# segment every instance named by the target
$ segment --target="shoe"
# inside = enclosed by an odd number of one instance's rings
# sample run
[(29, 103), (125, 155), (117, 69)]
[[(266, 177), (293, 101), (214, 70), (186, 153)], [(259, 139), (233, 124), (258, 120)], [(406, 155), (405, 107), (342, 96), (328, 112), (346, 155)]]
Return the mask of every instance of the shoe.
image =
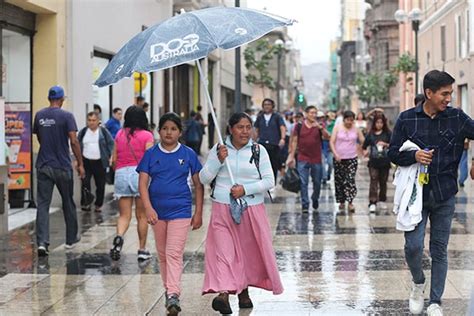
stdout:
[(348, 211), (351, 213), (355, 213), (355, 208), (353, 204), (351, 203), (349, 203), (348, 207)]
[(371, 213), (375, 213), (376, 211), (376, 204), (370, 204), (369, 207), (369, 212)]
[(112, 260), (116, 261), (120, 259), (121, 255), (121, 251), (124, 241), (122, 237), (117, 235), (114, 239), (113, 242), (113, 246), (111, 250), (110, 251), (110, 256)]
[(409, 300), (409, 308), (411, 313), (416, 315), (417, 314), (421, 314), (423, 310), (424, 304), (424, 299), (423, 295), (425, 286), (424, 282), (423, 284), (413, 284)]
[(75, 241), (72, 243), (66, 243), (65, 245), (65, 249), (73, 249), (77, 243), (81, 240), (81, 238), (77, 238), (76, 241)]
[[(461, 183), (460, 181), (459, 186), (463, 188), (464, 187), (464, 183)], [(431, 306), (431, 305), (430, 304), (430, 306)]]
[(220, 312), (220, 313), (225, 315), (232, 314), (232, 310), (229, 303), (229, 294), (227, 293), (221, 293), (213, 299), (212, 304), (212, 308), (216, 311)]
[(309, 207), (305, 206), (307, 207), (302, 207), (302, 213), (308, 213), (309, 211)]
[(253, 308), (253, 304), (249, 296), (248, 289), (247, 287), (245, 290), (244, 290), (239, 294), (238, 295), (239, 304), (239, 308), (243, 309), (248, 308)]
[(314, 210), (317, 210), (319, 207), (319, 202), (317, 201), (313, 201), (312, 205)]
[(39, 258), (40, 257), (45, 257), (49, 255), (48, 246), (43, 245), (39, 245), (37, 250)]
[(90, 212), (91, 210), (91, 205), (81, 205), (81, 210), (86, 212)]
[(166, 308), (168, 312), (168, 315), (173, 316), (174, 316), (178, 315), (181, 310), (179, 296), (175, 294), (170, 294), (172, 295), (167, 296), (166, 303)]
[(388, 208), (386, 203), (384, 202), (379, 202), (380, 208), (384, 210), (386, 210)]
[(94, 211), (97, 212), (101, 212), (102, 211), (102, 207), (98, 207), (96, 206)]
[(439, 304), (433, 303), (434, 304), (430, 304), (427, 309), (427, 315), (430, 316), (443, 316), (443, 314), (441, 306)]
[(150, 252), (148, 250), (144, 249), (142, 250), (138, 250), (138, 261), (144, 261), (152, 258), (152, 256)]

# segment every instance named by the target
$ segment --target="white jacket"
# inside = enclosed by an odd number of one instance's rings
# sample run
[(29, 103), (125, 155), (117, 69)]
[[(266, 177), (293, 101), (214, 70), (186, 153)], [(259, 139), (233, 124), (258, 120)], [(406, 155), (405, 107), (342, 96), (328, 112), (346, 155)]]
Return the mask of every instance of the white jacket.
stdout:
[[(422, 218), (423, 196), (423, 186), (419, 183), (418, 179), (420, 167), (420, 163), (415, 163), (411, 165), (403, 167), (399, 166), (396, 171), (393, 183), (396, 187), (394, 199), (394, 206), (393, 213), (398, 214), (397, 218), (396, 229), (403, 231), (410, 231), (414, 230), (417, 224), (421, 222)], [(403, 144), (399, 151), (405, 151), (420, 150), (419, 146), (407, 139)]]

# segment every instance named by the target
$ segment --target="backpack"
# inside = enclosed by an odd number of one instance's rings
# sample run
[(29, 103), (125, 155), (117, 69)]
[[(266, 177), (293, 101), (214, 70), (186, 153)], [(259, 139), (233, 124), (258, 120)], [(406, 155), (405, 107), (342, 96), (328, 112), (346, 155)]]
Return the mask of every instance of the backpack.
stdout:
[[(254, 163), (258, 172), (261, 181), (262, 177), (259, 164), (260, 156), (260, 148), (258, 143), (253, 143), (251, 148), (252, 154), (249, 163)], [(210, 198), (214, 198), (214, 193), (216, 182), (216, 178), (218, 177), (215, 177), (210, 184), (211, 190)], [(273, 203), (273, 199), (269, 190), (266, 192), (268, 193), (271, 203)], [(218, 150), (220, 145), (218, 143), (216, 150), (217, 151)]]

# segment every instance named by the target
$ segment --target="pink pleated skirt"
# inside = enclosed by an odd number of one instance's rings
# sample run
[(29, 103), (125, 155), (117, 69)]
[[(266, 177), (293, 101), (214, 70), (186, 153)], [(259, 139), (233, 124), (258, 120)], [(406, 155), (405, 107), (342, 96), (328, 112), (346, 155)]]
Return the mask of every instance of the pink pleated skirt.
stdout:
[(250, 286), (272, 291), (275, 295), (284, 292), (277, 266), (272, 241), (271, 229), (264, 204), (249, 206), (242, 216), (240, 225), (235, 224), (231, 216), (228, 204), (213, 202), (210, 222), (206, 240), (205, 255), (205, 276), (202, 294), (215, 293), (226, 291), (232, 294), (238, 294)]

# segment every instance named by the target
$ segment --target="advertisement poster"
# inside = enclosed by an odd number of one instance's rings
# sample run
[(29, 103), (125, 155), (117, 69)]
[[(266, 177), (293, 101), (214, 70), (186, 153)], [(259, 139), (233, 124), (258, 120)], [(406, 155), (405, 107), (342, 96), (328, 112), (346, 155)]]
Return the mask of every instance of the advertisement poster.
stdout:
[(9, 182), (9, 190), (24, 189), (30, 189), (31, 183), (31, 179), (30, 175), (31, 169), (31, 132), (30, 109), (30, 103), (6, 103), (5, 108), (5, 140), (9, 148), (9, 169), (11, 174)]

